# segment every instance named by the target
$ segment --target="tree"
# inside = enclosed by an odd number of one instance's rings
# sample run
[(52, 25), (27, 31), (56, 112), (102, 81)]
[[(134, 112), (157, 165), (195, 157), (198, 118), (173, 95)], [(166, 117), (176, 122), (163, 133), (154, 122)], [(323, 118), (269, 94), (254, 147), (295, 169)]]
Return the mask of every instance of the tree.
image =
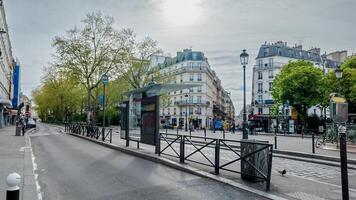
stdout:
[(145, 37), (145, 38), (138, 42), (134, 42), (135, 44), (133, 49), (131, 53), (132, 57), (128, 63), (128, 70), (124, 73), (122, 77), (130, 84), (133, 89), (137, 89), (145, 86), (153, 77), (155, 81), (163, 82), (167, 76), (162, 76), (160, 73), (160, 69), (156, 66), (151, 66), (150, 60), (150, 56), (154, 54), (159, 54), (163, 52), (158, 46), (158, 42), (149, 37)]
[(343, 75), (341, 79), (341, 92), (344, 96), (348, 102), (349, 110), (350, 113), (356, 113), (356, 56), (353, 56), (349, 58), (342, 64), (341, 68), (343, 72)]
[(294, 61), (296, 62), (291, 62), (284, 66), (279, 75), (278, 74), (273, 82), (273, 87), (272, 96), (276, 103), (284, 104), (288, 101), (291, 106), (295, 107), (298, 112), (298, 123), (300, 120), (305, 121), (307, 116), (307, 109), (314, 105), (320, 104), (322, 102), (322, 98), (323, 94), (321, 88), (323, 75), (321, 70), (313, 66), (313, 64), (309, 62), (303, 61)]
[[(88, 13), (84, 20), (82, 20), (84, 26), (80, 29), (76, 28), (68, 31), (66, 36), (58, 37), (54, 38), (53, 45), (56, 50), (55, 56), (57, 66), (61, 68), (61, 70), (71, 76), (75, 77), (85, 88), (87, 92), (87, 109), (91, 112), (91, 106), (92, 90), (96, 88), (101, 81), (101, 75), (106, 74), (110, 77), (117, 77), (118, 75), (126, 70), (128, 59), (132, 57), (131, 53), (134, 45), (133, 37), (134, 37), (133, 31), (129, 29), (123, 29), (119, 32), (113, 28), (113, 18), (108, 16), (104, 16), (99, 12)], [(88, 122), (90, 120), (88, 111)]]
[(65, 76), (57, 71), (55, 67), (51, 66), (46, 68), (45, 75), (42, 79), (42, 85), (31, 93), (36, 104), (36, 110), (39, 115), (39, 117), (45, 121), (48, 121), (48, 117), (51, 116), (54, 120), (58, 122), (62, 122), (70, 120), (74, 113), (76, 113), (80, 108), (80, 103), (82, 99), (83, 95), (83, 88), (77, 86), (78, 82), (70, 77)]
[[(348, 103), (348, 108), (350, 113), (355, 113), (356, 111), (356, 56), (354, 56), (349, 58), (343, 63), (341, 67), (343, 75), (340, 81), (341, 85), (341, 95), (345, 97)], [(332, 70), (325, 75), (323, 79), (323, 85), (322, 89), (323, 93), (323, 101), (322, 105), (327, 107), (328, 105), (329, 107), (330, 95), (332, 93), (337, 93), (338, 91), (338, 81), (335, 74), (334, 70)]]

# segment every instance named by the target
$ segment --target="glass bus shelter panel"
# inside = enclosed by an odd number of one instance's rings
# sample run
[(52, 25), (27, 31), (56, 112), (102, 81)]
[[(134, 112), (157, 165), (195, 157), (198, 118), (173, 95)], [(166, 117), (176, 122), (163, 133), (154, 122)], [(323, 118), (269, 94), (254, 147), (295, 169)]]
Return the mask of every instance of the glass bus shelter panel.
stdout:
[(135, 95), (130, 95), (129, 102), (129, 137), (141, 137), (141, 103), (142, 95), (140, 94), (133, 94)]

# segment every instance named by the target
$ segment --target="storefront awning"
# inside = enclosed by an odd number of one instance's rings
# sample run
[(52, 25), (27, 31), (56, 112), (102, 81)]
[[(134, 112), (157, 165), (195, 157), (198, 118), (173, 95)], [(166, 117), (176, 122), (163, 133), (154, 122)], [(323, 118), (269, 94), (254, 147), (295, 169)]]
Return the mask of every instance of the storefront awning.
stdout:
[(8, 99), (7, 99), (0, 97), (0, 105), (8, 107), (12, 107), (12, 104), (10, 100)]

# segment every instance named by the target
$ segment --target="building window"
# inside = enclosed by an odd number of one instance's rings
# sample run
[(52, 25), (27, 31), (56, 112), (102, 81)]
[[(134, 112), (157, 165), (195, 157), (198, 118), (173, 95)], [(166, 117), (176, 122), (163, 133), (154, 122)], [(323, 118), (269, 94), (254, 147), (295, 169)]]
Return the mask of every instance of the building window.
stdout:
[(189, 102), (192, 103), (194, 98), (192, 97), (194, 96), (189, 96)]
[(197, 79), (198, 81), (202, 81), (202, 74), (200, 73), (198, 73), (198, 78)]
[(259, 94), (257, 97), (257, 102), (258, 104), (262, 104), (262, 99), (263, 101), (262, 96), (262, 94)]
[(269, 54), (269, 48), (268, 47), (264, 49), (264, 56), (268, 56)]
[(194, 92), (193, 88), (191, 88), (190, 87), (189, 92)]
[(263, 83), (258, 83), (258, 92), (263, 92)]
[(194, 81), (194, 74), (192, 73), (190, 73), (189, 81), (190, 79), (190, 81)]
[(197, 103), (201, 103), (202, 101), (202, 97), (201, 96), (197, 96)]
[(258, 114), (263, 114), (263, 110), (262, 107), (259, 107), (258, 110)]
[(258, 71), (258, 80), (259, 80), (263, 79), (262, 72), (263, 71)]
[(273, 70), (269, 70), (268, 72), (268, 76), (270, 79), (273, 78)]
[(198, 86), (197, 91), (198, 92), (202, 92), (202, 86)]
[(277, 48), (277, 53), (280, 57), (282, 54), (281, 49), (279, 48)]
[(198, 107), (197, 110), (197, 114), (200, 115), (202, 114), (202, 111), (201, 107)]
[(273, 67), (273, 58), (269, 58), (269, 67)]
[(193, 63), (191, 61), (189, 64), (189, 68), (192, 69), (193, 69)]
[(261, 69), (262, 69), (263, 65), (263, 61), (262, 60), (258, 60), (258, 68)]
[(170, 108), (168, 108), (168, 115), (170, 115)]
[(269, 82), (269, 91), (272, 91), (273, 85), (273, 83), (271, 82)]

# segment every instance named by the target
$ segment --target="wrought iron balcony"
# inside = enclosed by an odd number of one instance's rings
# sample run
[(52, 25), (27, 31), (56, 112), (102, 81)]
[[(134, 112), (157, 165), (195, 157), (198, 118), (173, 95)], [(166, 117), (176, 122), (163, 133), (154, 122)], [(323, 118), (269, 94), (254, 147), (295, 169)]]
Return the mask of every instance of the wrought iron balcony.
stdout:
[(176, 101), (175, 100), (174, 105), (179, 106), (209, 106), (210, 104), (210, 102), (208, 101), (203, 100), (199, 101), (195, 100), (196, 101), (189, 101), (191, 100), (185, 101), (187, 100), (182, 100), (180, 101)]

